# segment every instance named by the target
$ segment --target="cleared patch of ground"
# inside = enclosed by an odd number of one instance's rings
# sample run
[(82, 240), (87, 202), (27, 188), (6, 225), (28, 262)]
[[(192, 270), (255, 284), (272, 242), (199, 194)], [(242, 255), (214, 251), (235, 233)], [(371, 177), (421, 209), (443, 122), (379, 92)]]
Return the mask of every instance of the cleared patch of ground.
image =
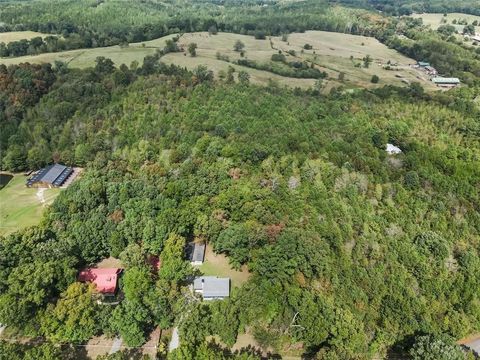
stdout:
[(122, 263), (119, 259), (113, 257), (109, 257), (107, 258), (106, 258), (96, 264), (95, 267), (100, 269), (111, 268), (122, 268), (124, 267)]
[[(424, 13), (422, 14), (412, 14), (411, 16), (414, 18), (421, 18), (424, 25), (428, 25), (434, 30), (438, 29), (439, 26), (445, 24), (452, 25), (456, 28), (458, 32), (462, 32), (465, 25), (452, 24), (455, 19), (457, 23), (462, 20), (466, 20), (470, 25), (475, 20), (480, 23), (480, 16), (473, 15), (460, 13), (448, 13), (446, 17), (441, 13)], [(480, 26), (476, 26), (476, 33), (480, 32)], [(445, 22), (441, 22), (444, 18)]]
[(39, 193), (39, 189), (26, 187), (26, 183), (27, 177), (20, 174), (16, 174), (7, 185), (0, 190), (0, 235), (6, 235), (21, 229), (38, 224), (40, 220), (45, 207), (52, 203), (55, 198), (59, 193), (61, 189), (45, 189)]
[(31, 31), (15, 31), (13, 32), (8, 32), (0, 33), (0, 43), (7, 43), (15, 41), (23, 40), (24, 39), (29, 40), (36, 37), (41, 37), (43, 38), (47, 36), (54, 36), (56, 35), (42, 33)]
[(144, 355), (151, 359), (155, 359), (157, 352), (162, 331), (157, 326), (151, 333), (147, 342), (141, 347), (134, 348), (128, 347), (122, 341), (117, 338), (109, 338), (104, 335), (94, 337), (88, 341), (85, 347), (87, 357), (85, 359), (94, 359), (101, 355), (112, 354), (118, 351), (126, 351), (128, 355), (128, 358), (135, 359), (141, 359), (143, 354)]
[(231, 268), (229, 264), (228, 259), (225, 255), (221, 254), (215, 254), (212, 249), (211, 245), (206, 245), (205, 259), (204, 263), (197, 268), (205, 275), (212, 276), (225, 277), (229, 277), (231, 280), (232, 287), (239, 287), (248, 280), (250, 274), (244, 266), (241, 272)]

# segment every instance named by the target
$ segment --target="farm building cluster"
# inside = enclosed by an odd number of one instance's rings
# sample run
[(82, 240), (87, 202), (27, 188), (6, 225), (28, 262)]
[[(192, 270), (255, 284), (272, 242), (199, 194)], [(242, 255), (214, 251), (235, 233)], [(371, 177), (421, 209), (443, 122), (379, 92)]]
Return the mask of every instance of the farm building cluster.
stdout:
[[(86, 268), (78, 272), (77, 281), (87, 283), (94, 283), (96, 292), (102, 296), (98, 302), (103, 303), (114, 304), (121, 299), (121, 293), (118, 288), (118, 281), (123, 271), (118, 259), (108, 258), (93, 267)], [(230, 278), (226, 277), (208, 276), (195, 276), (191, 281), (191, 291), (196, 294), (200, 295), (205, 301), (214, 300), (221, 300), (229, 297), (230, 291)], [(194, 266), (202, 265), (204, 261), (206, 246), (205, 242), (190, 242), (185, 249), (185, 258)], [(161, 265), (157, 256), (149, 256), (148, 263), (152, 266), (152, 271), (157, 272)], [(105, 267), (104, 263), (110, 266)], [(112, 266), (112, 261), (116, 267)]]
[(420, 61), (416, 63), (418, 64), (412, 65), (416, 68), (421, 70), (430, 77), (430, 80), (437, 86), (443, 88), (450, 88), (457, 87), (461, 83), (458, 78), (450, 77), (445, 77), (439, 76), (438, 71), (428, 62)]

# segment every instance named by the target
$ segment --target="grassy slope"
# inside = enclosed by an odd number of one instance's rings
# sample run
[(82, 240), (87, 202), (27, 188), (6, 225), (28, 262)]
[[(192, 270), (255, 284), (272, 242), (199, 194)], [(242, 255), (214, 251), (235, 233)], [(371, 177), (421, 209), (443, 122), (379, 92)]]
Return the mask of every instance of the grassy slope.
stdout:
[[(221, 70), (226, 70), (230, 64), (238, 71), (245, 70), (250, 73), (252, 83), (265, 84), (271, 79), (277, 81), (281, 85), (308, 88), (314, 85), (315, 79), (296, 79), (284, 77), (269, 72), (238, 66), (216, 58), (217, 52), (228, 56), (233, 61), (240, 58), (239, 53), (233, 51), (233, 46), (236, 40), (241, 40), (245, 45), (245, 58), (261, 62), (268, 62), (273, 54), (280, 50), (285, 51), (293, 49), (297, 52), (296, 57), (287, 56), (288, 61), (313, 61), (318, 67), (329, 74), (330, 80), (324, 82), (327, 91), (330, 87), (341, 85), (336, 79), (341, 71), (346, 74), (344, 86), (372, 87), (370, 80), (373, 74), (378, 75), (381, 80), (378, 86), (388, 84), (403, 85), (402, 80), (394, 75), (399, 75), (411, 82), (419, 81), (427, 88), (432, 87), (431, 83), (420, 73), (407, 66), (414, 61), (385, 46), (372, 38), (336, 33), (317, 31), (310, 31), (305, 33), (291, 34), (287, 42), (282, 42), (279, 37), (274, 37), (270, 40), (256, 40), (250, 36), (228, 33), (221, 33), (212, 36), (205, 32), (183, 34), (178, 43), (186, 50), (189, 43), (194, 42), (198, 44), (197, 57), (191, 57), (184, 52), (168, 54), (161, 59), (167, 63), (171, 63), (192, 69), (199, 65), (205, 65), (217, 74)], [(116, 46), (92, 49), (85, 49), (13, 58), (2, 58), (0, 62), (8, 65), (23, 62), (32, 62), (37, 63), (63, 60), (73, 67), (82, 68), (92, 66), (97, 56), (109, 57), (118, 65), (124, 63), (128, 65), (135, 60), (141, 63), (145, 56), (153, 54), (158, 48), (162, 48), (169, 36), (141, 43), (135, 43), (123, 48)], [(360, 63), (362, 58), (368, 54), (375, 60), (369, 69), (354, 67), (355, 63)], [(382, 67), (389, 60), (401, 64), (399, 71), (386, 71)], [(314, 46), (313, 50), (305, 50), (302, 55), (301, 50), (306, 42)], [(354, 56), (353, 62), (349, 56)]]
[[(444, 18), (443, 14), (437, 13), (425, 13), (421, 14), (413, 14), (412, 17), (417, 18), (422, 18), (425, 25), (429, 25), (432, 29), (436, 30), (441, 25), (441, 19)], [(466, 19), (470, 24), (475, 20), (480, 21), (480, 16), (458, 13), (449, 13), (446, 18), (447, 24), (452, 25), (456, 27), (457, 31), (461, 32), (465, 25), (456, 25), (452, 24), (452, 20), (461, 20)], [(476, 26), (476, 32), (480, 32), (480, 26)]]
[(0, 33), (0, 43), (4, 42), (5, 43), (22, 40), (24, 39), (28, 40), (33, 38), (36, 37), (41, 37), (43, 38), (47, 36), (50, 36), (52, 34), (48, 34), (31, 31), (13, 31), (15, 32), (10, 32)]
[[(3, 188), (0, 191), (0, 235), (5, 235), (26, 227), (34, 225), (39, 223), (44, 207), (36, 195), (38, 189), (28, 188), (25, 185), (26, 177), (22, 175), (15, 175), (13, 179)], [(44, 193), (46, 204), (50, 204), (59, 193), (60, 189), (47, 189)]]

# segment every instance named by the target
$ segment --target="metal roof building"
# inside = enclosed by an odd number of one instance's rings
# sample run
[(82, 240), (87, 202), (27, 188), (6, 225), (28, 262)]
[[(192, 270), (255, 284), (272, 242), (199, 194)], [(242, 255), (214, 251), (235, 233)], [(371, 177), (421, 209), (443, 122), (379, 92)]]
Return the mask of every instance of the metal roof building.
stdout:
[(67, 179), (72, 173), (73, 169), (64, 165), (58, 164), (54, 164), (44, 168), (40, 170), (27, 181), (27, 187), (37, 186), (56, 187), (60, 187)]
[(457, 78), (452, 78), (434, 77), (436, 78), (432, 78), (432, 82), (433, 82), (438, 85), (456, 85), (460, 84), (460, 80)]
[(399, 154), (402, 153), (402, 150), (398, 147), (392, 144), (388, 143), (387, 142), (386, 149), (387, 153), (391, 155)]
[(93, 282), (96, 286), (97, 291), (103, 294), (114, 294), (117, 289), (117, 280), (118, 276), (122, 270), (118, 268), (107, 268), (103, 269), (93, 268), (88, 268), (81, 271), (78, 276), (78, 281), (83, 282)]
[(188, 244), (187, 249), (187, 256), (189, 260), (192, 265), (200, 265), (203, 263), (205, 254), (206, 246), (204, 242), (199, 243), (193, 242)]
[(202, 276), (194, 279), (193, 288), (195, 292), (202, 294), (203, 299), (207, 301), (212, 300), (219, 299), (223, 299), (229, 297), (230, 285), (230, 278), (219, 278), (215, 276)]

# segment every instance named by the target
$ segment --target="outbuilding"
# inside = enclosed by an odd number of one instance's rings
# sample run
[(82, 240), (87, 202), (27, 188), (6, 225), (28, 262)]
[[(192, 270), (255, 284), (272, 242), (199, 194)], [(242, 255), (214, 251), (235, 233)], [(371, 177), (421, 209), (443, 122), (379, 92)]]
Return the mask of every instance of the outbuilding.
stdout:
[(49, 188), (58, 187), (62, 186), (65, 182), (73, 173), (73, 169), (64, 165), (58, 164), (53, 164), (42, 169), (36, 172), (27, 182), (27, 187), (42, 187)]
[(187, 258), (188, 258), (191, 264), (191, 265), (196, 266), (202, 265), (204, 261), (206, 246), (204, 242), (192, 242), (190, 243), (189, 243), (186, 250), (187, 254)]
[(455, 87), (459, 85), (460, 84), (460, 80), (457, 78), (450, 78), (438, 77), (434, 77), (433, 79), (432, 77), (432, 82), (436, 84), (437, 86), (442, 87), (446, 87), (450, 88), (451, 87)]
[(398, 147), (392, 144), (388, 143), (387, 142), (386, 148), (386, 152), (390, 155), (394, 155), (402, 153), (402, 150)]

